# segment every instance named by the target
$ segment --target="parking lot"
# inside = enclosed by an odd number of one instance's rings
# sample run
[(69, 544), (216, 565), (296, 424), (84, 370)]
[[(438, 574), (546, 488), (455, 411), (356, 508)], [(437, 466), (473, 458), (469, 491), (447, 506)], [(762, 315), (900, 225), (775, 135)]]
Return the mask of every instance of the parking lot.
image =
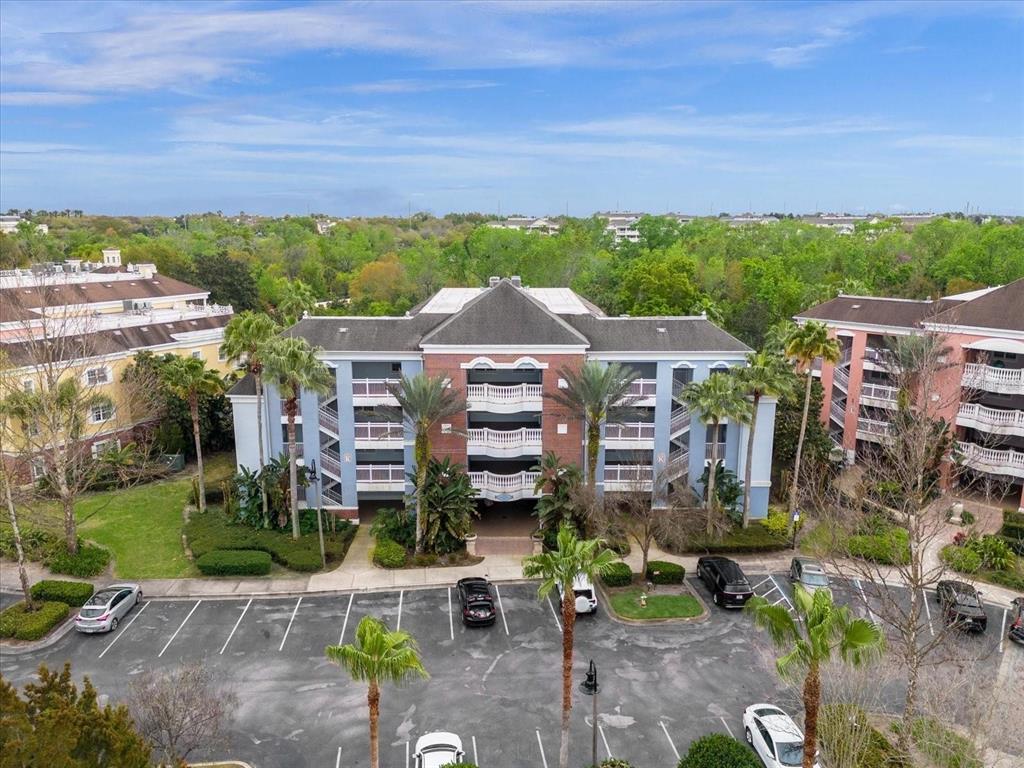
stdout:
[[(295, 597), (211, 600), (144, 600), (111, 635), (70, 634), (38, 654), (4, 656), (3, 675), (19, 686), (31, 677), (40, 662), (55, 666), (71, 661), (76, 676), (89, 675), (102, 693), (121, 699), (132, 677), (148, 669), (169, 669), (189, 660), (202, 659), (239, 697), (229, 753), (256, 766), (351, 766), (364, 764), (367, 749), (366, 690), (323, 657), (324, 646), (352, 640), (360, 618), (371, 614), (413, 634), (431, 678), (400, 689), (384, 686), (381, 710), (381, 762), (388, 768), (403, 768), (417, 737), (433, 730), (451, 730), (461, 735), (469, 758), (483, 766), (541, 767), (557, 764), (560, 699), (560, 618), (553, 600), (538, 600), (534, 583), (497, 585), (498, 621), (491, 627), (471, 630), (461, 625), (457, 594), (453, 588)], [(742, 737), (741, 710), (752, 702), (768, 700), (795, 710), (765, 660), (766, 637), (754, 629), (749, 616), (712, 607), (707, 621), (638, 627), (614, 622), (603, 612), (577, 620), (575, 687), (592, 657), (600, 672), (598, 758), (621, 757), (650, 768), (673, 765), (694, 738), (713, 730)], [(981, 644), (983, 673), (995, 676), (1006, 649), (1000, 641), (1001, 607), (989, 606), (989, 632), (964, 640)], [(589, 762), (591, 699), (577, 694), (572, 727), (573, 764)], [(788, 605), (793, 593), (785, 574), (748, 573), (759, 594)], [(871, 600), (856, 583), (838, 582), (836, 597), (866, 614)], [(688, 582), (710, 605), (710, 596), (696, 577)]]

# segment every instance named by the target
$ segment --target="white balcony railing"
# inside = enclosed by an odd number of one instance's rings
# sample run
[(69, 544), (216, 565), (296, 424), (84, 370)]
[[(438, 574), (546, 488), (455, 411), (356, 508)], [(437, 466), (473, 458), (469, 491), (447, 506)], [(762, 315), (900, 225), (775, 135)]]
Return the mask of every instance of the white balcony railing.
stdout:
[(887, 437), (891, 432), (892, 428), (890, 422), (865, 418), (858, 418), (857, 423), (858, 438), (872, 440), (877, 442)]
[(657, 383), (656, 379), (647, 379), (639, 378), (630, 383), (630, 388), (629, 395), (633, 397), (646, 398), (654, 397), (656, 395)]
[(356, 441), (374, 441), (387, 442), (402, 441), (404, 434), (403, 424), (397, 422), (362, 422), (354, 424), (354, 437)]
[(401, 380), (395, 379), (363, 378), (365, 379), (352, 379), (353, 402), (358, 405), (371, 404), (390, 404), (397, 405), (397, 401), (391, 393), (389, 386), (397, 386)]
[(890, 366), (895, 358), (891, 350), (878, 348), (866, 347), (864, 354), (864, 361), (882, 366)]
[(341, 464), (339, 452), (329, 449), (323, 449), (321, 452), (321, 468), (339, 479), (341, 478)]
[(897, 399), (899, 390), (894, 387), (883, 385), (867, 383), (862, 385), (861, 394), (861, 398), (872, 398), (876, 400), (884, 401), (887, 404), (895, 404)]
[(672, 414), (670, 424), (670, 435), (674, 436), (684, 431), (690, 427), (691, 417), (688, 407), (684, 406), (679, 408)]
[(356, 483), (391, 484), (404, 485), (406, 477), (406, 471), (404, 465), (398, 464), (391, 465), (387, 464), (380, 465), (366, 464), (356, 465)]
[(471, 454), (482, 454), (496, 456), (541, 455), (542, 447), (542, 430), (538, 428), (523, 428), (511, 430), (501, 430), (486, 428), (474, 428), (468, 430), (467, 441), (467, 451)]
[(959, 408), (956, 421), (957, 425), (967, 427), (998, 434), (1018, 434), (1024, 436), (1024, 410), (1017, 410), (1001, 409), (986, 407), (976, 403), (962, 403)]
[(852, 359), (852, 346), (847, 346), (842, 349), (839, 362), (837, 367), (841, 367), (849, 365)]
[(322, 405), (319, 409), (319, 420), (320, 426), (329, 431), (335, 435), (339, 435), (339, 426), (337, 413)]
[(479, 490), (484, 498), (502, 501), (536, 497), (540, 495), (533, 490), (541, 473), (525, 471), (511, 474), (500, 474), (488, 471), (469, 472), (472, 485)]
[(636, 422), (631, 423), (613, 424), (607, 424), (605, 428), (605, 435), (606, 441), (628, 441), (632, 442), (641, 441), (650, 441), (654, 440), (655, 434), (655, 427), (654, 423)]
[(606, 465), (604, 471), (604, 488), (608, 491), (651, 491), (653, 484), (653, 467), (649, 465)]
[(688, 472), (689, 454), (688, 450), (684, 449), (679, 449), (669, 453), (669, 460), (666, 466), (666, 480), (673, 480), (680, 476)]
[[(717, 448), (715, 452), (716, 460), (721, 461), (725, 461), (726, 447), (726, 442), (719, 442), (717, 444)], [(705, 460), (709, 462), (712, 458), (713, 445), (714, 447), (715, 443), (707, 442), (705, 448)]]
[(849, 393), (849, 374), (847, 369), (839, 367), (834, 369), (834, 383), (840, 386), (845, 392)]
[(331, 487), (324, 487), (322, 493), (322, 502), (324, 506), (342, 506), (343, 502), (341, 492)]
[(543, 389), (541, 384), (524, 384), (514, 385), (473, 384), (467, 385), (466, 396), (469, 410), (482, 410), (507, 413), (525, 410), (538, 411), (543, 409)]
[(1001, 368), (973, 363), (969, 363), (964, 366), (961, 385), (968, 388), (1006, 394), (1024, 394), (1024, 369), (1017, 369)]
[(835, 401), (831, 401), (830, 406), (830, 414), (833, 419), (840, 424), (845, 424), (845, 409)]
[(958, 442), (957, 446), (963, 457), (964, 464), (972, 468), (990, 474), (1007, 475), (1019, 478), (1024, 478), (1024, 452), (1008, 449), (1003, 450), (987, 448), (968, 442)]

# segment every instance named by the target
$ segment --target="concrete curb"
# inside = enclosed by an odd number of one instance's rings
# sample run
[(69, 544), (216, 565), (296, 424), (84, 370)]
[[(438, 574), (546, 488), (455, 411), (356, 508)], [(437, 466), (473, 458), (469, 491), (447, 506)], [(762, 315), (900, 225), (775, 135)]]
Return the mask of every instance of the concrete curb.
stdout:
[(61, 639), (74, 627), (74, 610), (65, 621), (53, 630), (43, 639), (36, 641), (19, 642), (15, 645), (8, 640), (0, 641), (0, 655), (22, 655), (42, 650), (53, 645)]

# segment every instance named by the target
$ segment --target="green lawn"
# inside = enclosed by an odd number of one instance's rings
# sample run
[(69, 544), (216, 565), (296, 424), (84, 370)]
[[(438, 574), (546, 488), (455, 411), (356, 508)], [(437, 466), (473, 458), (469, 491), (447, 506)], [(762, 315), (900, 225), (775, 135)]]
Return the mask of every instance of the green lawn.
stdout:
[(702, 606), (693, 596), (686, 594), (648, 594), (646, 607), (640, 607), (639, 595), (644, 591), (642, 587), (629, 587), (619, 590), (610, 590), (609, 595), (612, 610), (620, 617), (632, 619), (650, 619), (685, 618), (697, 616), (702, 613)]
[[(165, 578), (197, 576), (198, 572), (184, 555), (181, 538), (183, 523), (182, 510), (189, 496), (195, 467), (190, 466), (170, 479), (137, 486), (129, 489), (85, 494), (76, 507), (80, 535), (112, 551), (115, 561), (115, 576), (126, 579)], [(223, 453), (209, 457), (206, 462), (206, 484), (208, 489), (234, 473), (234, 453)], [(52, 503), (33, 511), (32, 517), (49, 530), (62, 530), (59, 508)]]

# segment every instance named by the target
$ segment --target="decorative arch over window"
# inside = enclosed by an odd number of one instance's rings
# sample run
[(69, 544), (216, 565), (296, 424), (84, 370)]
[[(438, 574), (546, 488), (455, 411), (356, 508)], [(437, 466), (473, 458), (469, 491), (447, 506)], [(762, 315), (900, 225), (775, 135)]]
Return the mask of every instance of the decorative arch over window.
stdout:
[(464, 369), (500, 369), (504, 370), (513, 369), (535, 369), (540, 370), (548, 368), (548, 364), (541, 362), (530, 356), (521, 357), (512, 362), (504, 363), (497, 363), (485, 356), (480, 356), (461, 364), (460, 367)]

